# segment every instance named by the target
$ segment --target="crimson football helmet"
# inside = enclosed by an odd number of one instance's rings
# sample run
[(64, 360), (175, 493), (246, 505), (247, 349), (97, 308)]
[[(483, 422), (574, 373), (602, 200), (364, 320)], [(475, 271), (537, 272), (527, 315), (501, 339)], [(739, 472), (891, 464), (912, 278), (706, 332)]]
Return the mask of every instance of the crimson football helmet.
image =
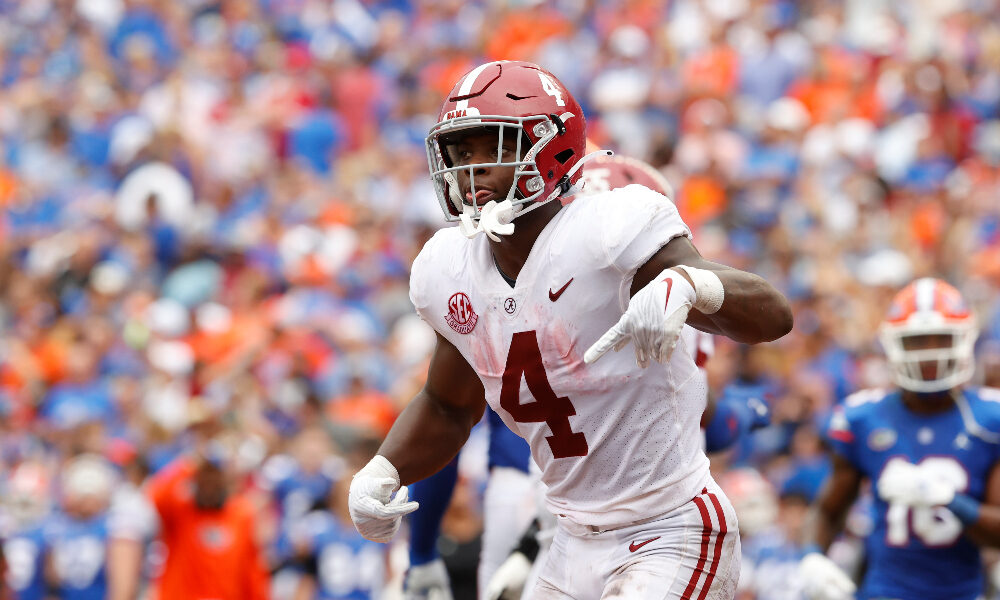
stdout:
[[(910, 283), (895, 296), (887, 317), (880, 327), (879, 335), (897, 384), (904, 389), (924, 393), (945, 391), (965, 383), (972, 377), (974, 369), (974, 346), (978, 333), (975, 319), (958, 290), (941, 280), (932, 278), (923, 278)], [(916, 337), (941, 336), (943, 340), (951, 340), (946, 344), (936, 344), (932, 347), (916, 344)], [(936, 365), (932, 378), (928, 377), (923, 365)]]
[[(557, 78), (537, 65), (521, 61), (497, 61), (480, 65), (461, 78), (442, 107), (437, 124), (430, 130), (426, 143), (430, 173), (447, 221), (461, 220), (466, 227), (483, 215), (476, 198), (474, 172), (478, 167), (516, 167), (514, 182), (506, 197), (513, 209), (506, 217), (506, 222), (570, 191), (580, 176), (579, 170), (585, 157), (585, 141), (586, 122), (580, 105)], [(444, 146), (450, 135), (466, 129), (494, 129), (498, 140), (497, 162), (456, 166), (451, 163)], [(505, 132), (518, 131), (516, 152), (512, 161), (504, 161), (500, 150)], [(456, 173), (462, 170), (468, 171), (472, 187), (471, 198), (467, 202), (458, 188)]]
[(632, 184), (640, 184), (673, 200), (673, 188), (663, 175), (650, 165), (642, 161), (629, 157), (618, 155), (611, 156), (599, 155), (587, 163), (583, 170), (583, 183), (581, 194), (588, 195), (602, 193)]

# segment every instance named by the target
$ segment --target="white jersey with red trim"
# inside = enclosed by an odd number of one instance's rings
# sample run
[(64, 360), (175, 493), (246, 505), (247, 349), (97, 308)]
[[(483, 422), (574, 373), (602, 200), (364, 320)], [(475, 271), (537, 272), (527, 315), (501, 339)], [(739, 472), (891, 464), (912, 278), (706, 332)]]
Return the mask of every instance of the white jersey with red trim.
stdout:
[(631, 185), (598, 195), (578, 198), (557, 213), (536, 240), (513, 288), (498, 273), (486, 236), (466, 239), (457, 228), (442, 229), (426, 244), (412, 266), (410, 297), (421, 317), (459, 350), (483, 381), (487, 401), (511, 429), (529, 442), (534, 460), (542, 470), (549, 510), (577, 524), (609, 529), (661, 515), (689, 501), (709, 482), (709, 462), (702, 450), (699, 422), (706, 403), (705, 381), (696, 367), (688, 336), (683, 336), (669, 363), (638, 368), (631, 345), (588, 366), (583, 360), (584, 352), (625, 313), (635, 271), (672, 238), (691, 235), (671, 201), (643, 186)]

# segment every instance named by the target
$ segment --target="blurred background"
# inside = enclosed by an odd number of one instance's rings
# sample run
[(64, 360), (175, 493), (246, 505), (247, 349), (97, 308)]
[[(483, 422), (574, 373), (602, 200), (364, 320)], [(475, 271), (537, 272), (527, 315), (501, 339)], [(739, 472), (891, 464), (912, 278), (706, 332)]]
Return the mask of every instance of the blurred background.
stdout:
[[(292, 561), (339, 580), (345, 597), (397, 597), (406, 543), (322, 552), (344, 534), (345, 477), (364, 464), (423, 378), (434, 335), (413, 313), (407, 297), (408, 267), (423, 243), (444, 222), (428, 177), (423, 141), (448, 91), (463, 73), (487, 59), (537, 61), (559, 77), (585, 108), (591, 140), (659, 168), (677, 191), (674, 199), (706, 257), (760, 274), (778, 286), (794, 304), (796, 330), (776, 343), (750, 349), (721, 340), (708, 366), (713, 394), (757, 396), (769, 404), (774, 421), (712, 464), (741, 513), (746, 551), (743, 599), (797, 598), (793, 564), (804, 510), (827, 471), (817, 427), (831, 406), (856, 389), (890, 383), (874, 333), (893, 292), (916, 276), (937, 275), (956, 285), (973, 305), (981, 322), (978, 381), (1000, 386), (1000, 3), (996, 0), (673, 0), (476, 1), (472, 0), (0, 0), (0, 527), (7, 573), (2, 599), (155, 596), (150, 579), (169, 568), (199, 574), (206, 564), (171, 565), (168, 555), (197, 524), (187, 508), (224, 505), (232, 518), (198, 534), (258, 552), (250, 597), (317, 598)], [(446, 520), (442, 551), (460, 581), (481, 526), (480, 498), (486, 474), (483, 432), (476, 432), (462, 461), (459, 491)], [(232, 538), (225, 527), (249, 525), (253, 535)], [(862, 510), (851, 527), (864, 535)]]

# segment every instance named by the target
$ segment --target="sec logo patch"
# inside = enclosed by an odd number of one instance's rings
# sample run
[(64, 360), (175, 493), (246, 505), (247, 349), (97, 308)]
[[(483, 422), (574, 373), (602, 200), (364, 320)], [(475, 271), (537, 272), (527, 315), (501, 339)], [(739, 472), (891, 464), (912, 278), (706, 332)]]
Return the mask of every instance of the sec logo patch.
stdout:
[(445, 316), (445, 320), (452, 329), (461, 334), (468, 334), (473, 330), (478, 320), (478, 316), (473, 309), (470, 299), (465, 293), (457, 292), (450, 297), (448, 301), (448, 312)]

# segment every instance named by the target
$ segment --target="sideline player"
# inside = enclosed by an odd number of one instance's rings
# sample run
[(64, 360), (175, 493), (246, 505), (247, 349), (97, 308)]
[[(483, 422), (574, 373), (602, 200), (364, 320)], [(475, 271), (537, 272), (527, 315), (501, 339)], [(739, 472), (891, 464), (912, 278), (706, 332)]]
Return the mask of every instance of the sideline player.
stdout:
[[(778, 339), (792, 328), (788, 302), (760, 277), (707, 261), (699, 255), (673, 205), (645, 187), (633, 186), (563, 204), (551, 201), (571, 193), (584, 159), (585, 123), (580, 106), (556, 78), (536, 65), (522, 62), (493, 62), (476, 67), (455, 86), (427, 140), (432, 177), (446, 215), (462, 226), (440, 230), (425, 246), (411, 269), (411, 298), (419, 313), (439, 334), (426, 385), (398, 418), (375, 458), (353, 478), (349, 505), (356, 526), (369, 540), (388, 541), (399, 528), (401, 517), (417, 508), (400, 486), (437, 472), (457, 453), (488, 402), (514, 432), (527, 439), (547, 489), (547, 506), (559, 519), (553, 546), (534, 592), (537, 597), (678, 597), (695, 593), (711, 598), (732, 598), (739, 569), (739, 544), (732, 507), (712, 479), (698, 436), (706, 395), (689, 352), (673, 352), (684, 323), (749, 344)], [(631, 345), (635, 358), (627, 354), (603, 354)]]
[[(508, 558), (517, 548), (536, 548), (532, 539), (540, 524), (532, 522), (538, 512), (536, 480), (530, 473), (530, 449), (524, 440), (510, 431), (495, 412), (487, 406), (486, 414), (489, 431), (488, 461), (489, 477), (484, 495), (484, 527), (478, 577), (481, 598), (499, 594), (491, 588), (521, 590), (536, 555)], [(449, 599), (449, 580), (445, 566), (435, 551), (441, 520), (448, 505), (457, 476), (457, 462), (453, 461), (438, 473), (409, 487), (410, 498), (422, 506), (410, 516), (410, 566), (404, 584), (405, 597), (411, 600), (434, 597)], [(631, 157), (598, 155), (584, 165), (579, 195), (593, 195), (634, 184), (642, 185), (668, 198), (673, 198), (673, 191), (668, 181), (652, 166)], [(743, 401), (717, 403), (711, 394), (701, 424), (706, 431), (706, 452), (725, 451), (742, 433), (769, 423), (767, 407), (755, 399), (756, 405)], [(711, 336), (686, 325), (682, 334), (699, 368), (710, 357), (713, 347)], [(513, 563), (506, 570), (502, 581), (493, 581), (494, 573), (506, 562)]]
[[(974, 599), (981, 596), (984, 586), (979, 546), (1000, 546), (1000, 390), (965, 387), (974, 371), (973, 348), (977, 334), (975, 319), (957, 290), (941, 280), (925, 278), (911, 283), (896, 295), (879, 335), (899, 389), (861, 391), (847, 398), (831, 418), (827, 434), (833, 450), (833, 472), (812, 514), (810, 534), (820, 550), (827, 548), (838, 533), (864, 479), (872, 481), (876, 525), (866, 541), (867, 568), (858, 598)], [(800, 567), (809, 598), (853, 598), (854, 584), (834, 563), (818, 552), (805, 556)]]
[(99, 455), (81, 454), (66, 462), (61, 475), (62, 506), (44, 524), (45, 576), (49, 590), (60, 598), (86, 600), (105, 598), (107, 594), (108, 546), (110, 535), (107, 510), (116, 484), (116, 475), (111, 466)]

